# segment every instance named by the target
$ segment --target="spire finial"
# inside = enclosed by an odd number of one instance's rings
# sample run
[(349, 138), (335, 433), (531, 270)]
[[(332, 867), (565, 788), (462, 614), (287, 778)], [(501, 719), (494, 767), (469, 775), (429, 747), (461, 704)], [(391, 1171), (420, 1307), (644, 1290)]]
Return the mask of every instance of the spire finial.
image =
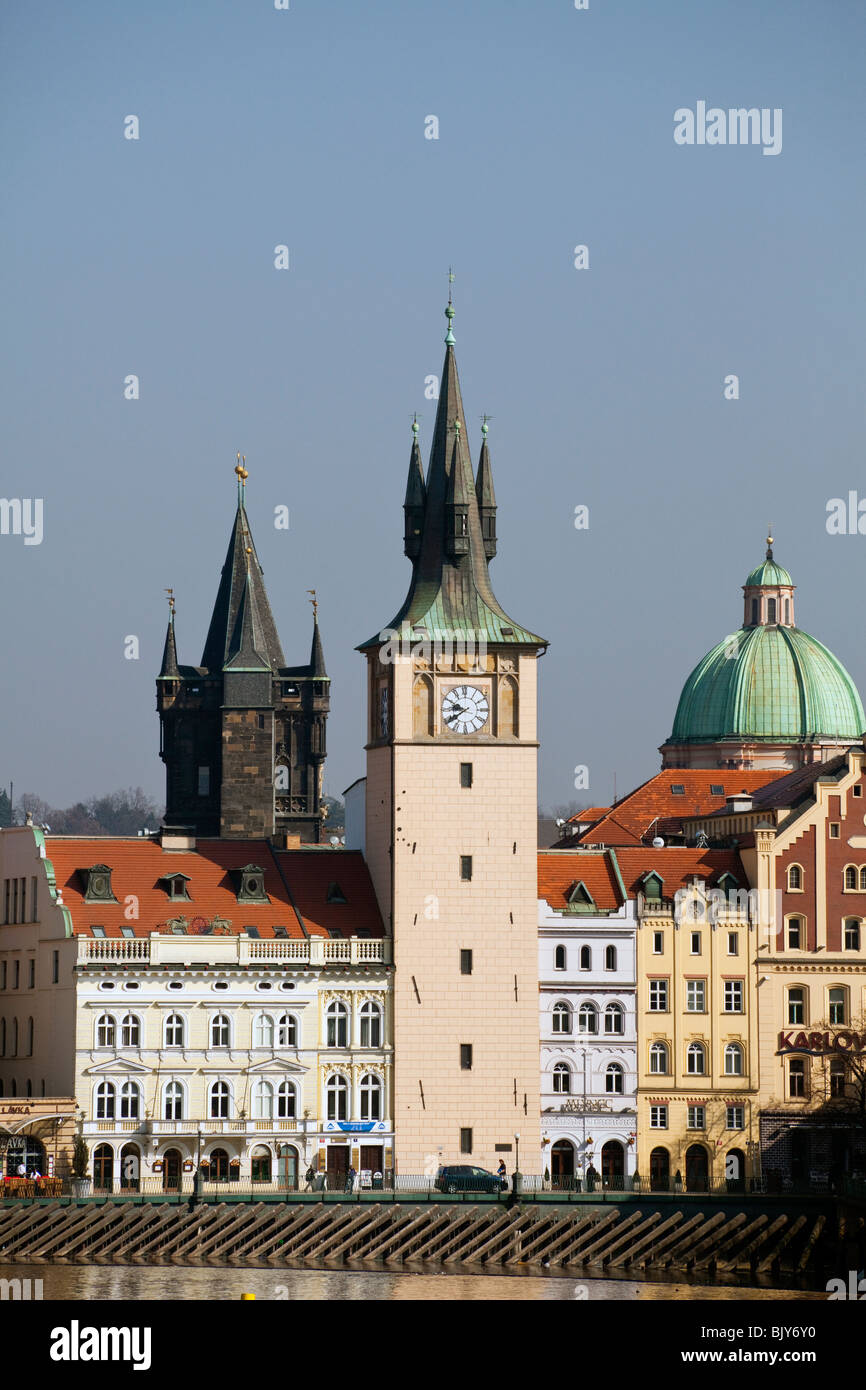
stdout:
[(417, 443), (419, 428), (417, 412), (413, 414), (412, 430), (415, 442)]
[(772, 534), (772, 527), (770, 524), (768, 527), (767, 544), (768, 548), (766, 554), (766, 558), (769, 562), (773, 560), (773, 554), (772, 547), (774, 542), (774, 538)]
[(317, 623), (318, 602), (317, 595), (317, 591), (314, 589), (310, 589), (306, 592), (311, 595), (311, 604), (313, 608), (314, 616), (314, 622)]
[(448, 330), (445, 341), (446, 345), (452, 346), (455, 342), (453, 331), (453, 320), (455, 312), (453, 306), (451, 289), (450, 287), (455, 278), (451, 267), (449, 265), (449, 294), (448, 303), (445, 311), (445, 315), (448, 321)]
[(173, 622), (175, 611), (175, 600), (173, 588), (166, 588), (165, 591), (170, 610), (170, 622)]
[(238, 499), (239, 505), (243, 503), (243, 491), (248, 473), (248, 471), (245, 466), (245, 458), (239, 451), (237, 454), (237, 463), (234, 470), (238, 478)]
[(486, 441), (489, 428), (489, 420), (494, 418), (485, 413), (481, 418), (482, 419), (481, 432), (484, 439)]

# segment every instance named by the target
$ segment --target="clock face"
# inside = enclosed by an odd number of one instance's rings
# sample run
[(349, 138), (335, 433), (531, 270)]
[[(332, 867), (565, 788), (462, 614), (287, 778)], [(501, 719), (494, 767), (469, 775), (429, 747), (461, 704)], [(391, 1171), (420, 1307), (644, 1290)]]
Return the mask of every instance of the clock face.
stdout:
[(445, 694), (442, 703), (442, 715), (444, 723), (450, 731), (460, 734), (475, 733), (482, 728), (488, 720), (489, 710), (488, 700), (484, 692), (472, 686), (463, 685), (449, 689)]

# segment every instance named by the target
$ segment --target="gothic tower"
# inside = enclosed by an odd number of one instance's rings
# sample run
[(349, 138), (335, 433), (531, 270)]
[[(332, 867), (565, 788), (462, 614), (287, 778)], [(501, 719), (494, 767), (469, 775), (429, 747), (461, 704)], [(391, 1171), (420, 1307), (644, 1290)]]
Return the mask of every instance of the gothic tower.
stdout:
[(237, 510), (201, 663), (198, 667), (178, 665), (173, 595), (161, 669), (156, 683), (161, 732), (160, 755), (166, 766), (166, 826), (188, 828), (203, 837), (242, 838), (300, 835), (302, 841), (318, 843), (322, 838), (322, 776), (326, 750), (326, 721), (329, 708), (329, 688), (315, 608), (310, 663), (287, 668), (270, 607), (245, 508), (246, 469), (239, 460)]
[(383, 915), (393, 934), (395, 958), (394, 1009), (396, 1162), (403, 1173), (432, 1171), (439, 1162), (495, 1166), (503, 1155), (510, 1172), (518, 1155), (525, 1171), (540, 1172), (537, 927), (537, 797), (536, 664), (547, 643), (509, 618), (493, 594), (487, 565), (496, 552), (496, 508), (485, 418), (479, 468), (473, 477), (452, 333), (453, 307), (449, 298), (446, 352), (428, 471), (424, 479), (415, 423), (404, 507), (404, 550), (414, 566), (408, 594), (394, 621), (359, 647), (368, 662), (368, 720), (365, 852)]

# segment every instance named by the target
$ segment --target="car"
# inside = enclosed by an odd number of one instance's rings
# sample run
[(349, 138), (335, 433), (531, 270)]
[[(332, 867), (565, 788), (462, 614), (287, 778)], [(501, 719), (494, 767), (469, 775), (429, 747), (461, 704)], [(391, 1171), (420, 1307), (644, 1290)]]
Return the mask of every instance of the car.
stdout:
[(451, 1194), (461, 1192), (499, 1192), (507, 1189), (507, 1183), (495, 1174), (482, 1168), (468, 1165), (439, 1166), (434, 1184), (438, 1191)]

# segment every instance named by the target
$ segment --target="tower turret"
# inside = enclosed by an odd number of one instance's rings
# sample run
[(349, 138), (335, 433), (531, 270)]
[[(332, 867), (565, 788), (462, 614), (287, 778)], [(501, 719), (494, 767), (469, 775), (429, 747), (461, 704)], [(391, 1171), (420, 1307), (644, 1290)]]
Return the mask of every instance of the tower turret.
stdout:
[(417, 414), (412, 423), (413, 439), (404, 505), (404, 551), (407, 557), (414, 560), (420, 554), (426, 495), (421, 454), (418, 442), (418, 425)]
[(476, 480), (475, 490), (481, 525), (485, 555), (488, 561), (494, 557), (497, 549), (496, 538), (496, 504), (487, 439), (488, 431), (488, 418), (485, 414), (482, 421), (482, 444)]

